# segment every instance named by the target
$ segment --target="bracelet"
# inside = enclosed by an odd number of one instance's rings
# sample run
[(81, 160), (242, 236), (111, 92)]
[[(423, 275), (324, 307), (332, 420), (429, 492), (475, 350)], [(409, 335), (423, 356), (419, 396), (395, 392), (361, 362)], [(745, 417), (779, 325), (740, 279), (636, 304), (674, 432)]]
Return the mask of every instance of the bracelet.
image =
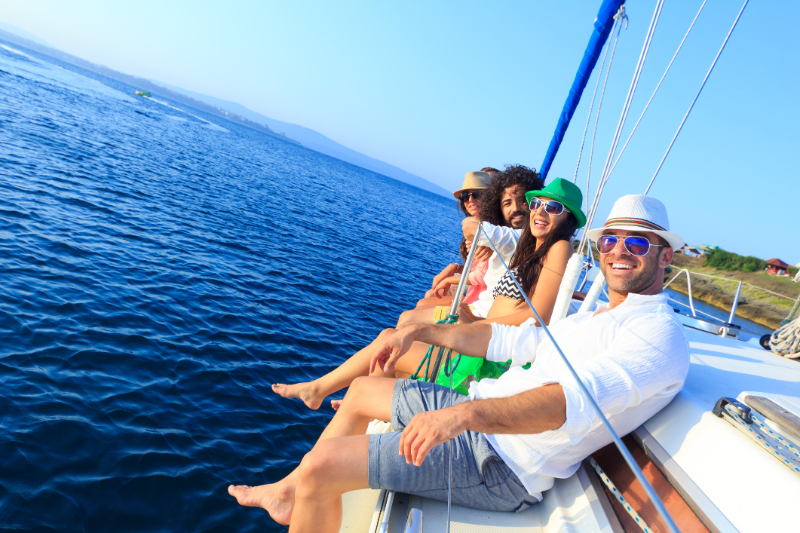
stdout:
[(455, 273), (458, 274), (462, 273), (463, 269), (463, 265), (456, 265), (456, 268)]

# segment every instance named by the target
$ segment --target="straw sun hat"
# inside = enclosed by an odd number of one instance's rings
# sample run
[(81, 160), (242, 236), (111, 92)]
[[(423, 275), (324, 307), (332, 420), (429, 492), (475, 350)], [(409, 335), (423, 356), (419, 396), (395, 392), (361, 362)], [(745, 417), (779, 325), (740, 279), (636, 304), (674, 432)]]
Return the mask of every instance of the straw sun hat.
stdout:
[(620, 198), (616, 201), (607, 220), (602, 228), (592, 229), (587, 232), (587, 236), (595, 242), (606, 230), (615, 229), (652, 232), (665, 239), (674, 250), (680, 249), (684, 244), (684, 240), (676, 234), (669, 231), (669, 224), (666, 208), (662, 202), (652, 197), (643, 195), (628, 195)]
[(460, 199), (460, 194), (465, 190), (488, 189), (491, 177), (487, 172), (476, 171), (466, 173), (462, 188), (454, 192), (453, 194), (456, 199)]

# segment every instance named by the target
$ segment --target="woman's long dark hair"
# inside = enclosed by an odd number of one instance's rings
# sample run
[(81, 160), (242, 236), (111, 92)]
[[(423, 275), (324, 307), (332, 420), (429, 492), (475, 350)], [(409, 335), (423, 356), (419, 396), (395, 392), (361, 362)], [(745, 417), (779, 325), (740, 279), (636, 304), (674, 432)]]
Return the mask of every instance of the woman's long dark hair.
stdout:
[(577, 218), (570, 212), (558, 217), (566, 215), (567, 220), (560, 224), (545, 237), (540, 247), (536, 250), (537, 238), (530, 232), (531, 217), (527, 215), (520, 240), (508, 268), (517, 269), (517, 279), (526, 295), (530, 298), (534, 291), (546, 257), (552, 246), (557, 242), (563, 240), (569, 241), (577, 229)]

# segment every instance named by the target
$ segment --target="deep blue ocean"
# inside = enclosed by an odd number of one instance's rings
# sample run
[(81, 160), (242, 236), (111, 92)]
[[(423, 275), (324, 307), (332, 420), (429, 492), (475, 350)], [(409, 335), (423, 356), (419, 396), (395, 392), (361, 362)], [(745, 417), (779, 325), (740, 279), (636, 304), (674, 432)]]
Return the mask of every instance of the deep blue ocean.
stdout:
[(135, 97), (133, 87), (0, 42), (0, 409), (0, 528), (24, 531), (282, 531), (263, 510), (240, 508), (227, 492), (228, 483), (259, 484), (280, 479), (297, 464), (334, 412), (327, 406), (311, 412), (300, 401), (282, 399), (271, 392), (271, 383), (304, 381), (330, 371), (418, 300), (442, 265), (456, 259), (460, 225), (454, 202), (268, 135), (159, 98)]

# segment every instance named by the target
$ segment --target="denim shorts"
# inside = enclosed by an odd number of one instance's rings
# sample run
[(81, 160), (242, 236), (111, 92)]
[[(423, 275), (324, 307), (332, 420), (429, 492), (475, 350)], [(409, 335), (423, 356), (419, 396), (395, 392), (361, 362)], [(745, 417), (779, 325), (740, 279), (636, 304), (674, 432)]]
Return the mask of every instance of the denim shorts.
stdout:
[[(469, 399), (445, 387), (422, 381), (402, 379), (396, 383), (392, 400), (391, 426), (396, 432), (371, 435), (369, 445), (369, 486), (374, 489), (381, 488), (447, 502), (449, 445), (444, 443), (432, 449), (419, 467), (406, 463), (405, 457), (399, 454), (400, 433), (417, 413), (445, 408)], [(470, 431), (466, 431), (452, 440), (453, 455), (451, 492), (453, 504), (482, 510), (507, 512), (512, 511), (521, 512), (537, 502), (537, 498), (529, 494), (518, 478), (496, 453), (482, 434)]]

